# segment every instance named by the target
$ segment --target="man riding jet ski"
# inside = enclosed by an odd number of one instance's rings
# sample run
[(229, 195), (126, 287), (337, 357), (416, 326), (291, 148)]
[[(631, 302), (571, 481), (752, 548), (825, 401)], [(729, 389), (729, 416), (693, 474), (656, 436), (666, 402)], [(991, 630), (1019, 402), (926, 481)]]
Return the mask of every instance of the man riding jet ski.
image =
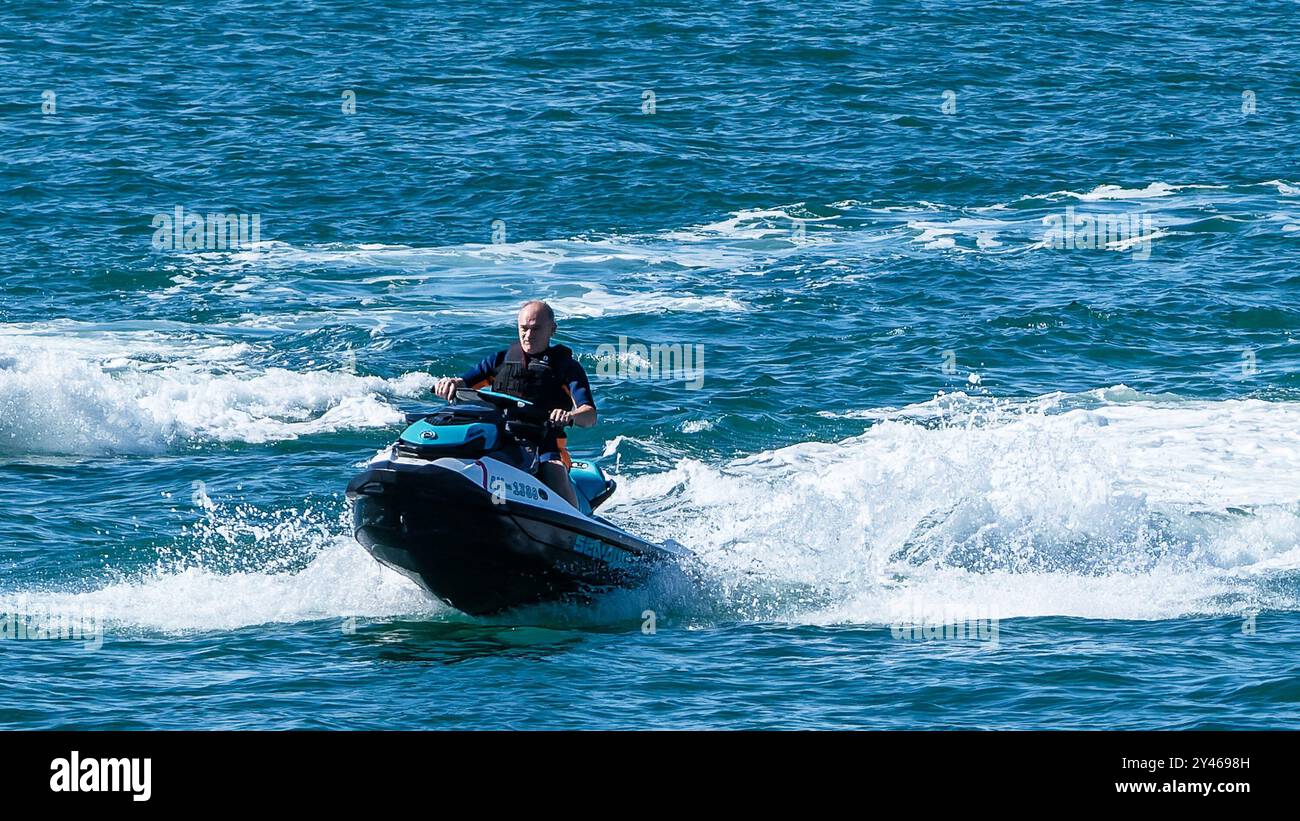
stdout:
[(471, 615), (488, 614), (527, 604), (568, 599), (583, 600), (600, 591), (643, 583), (660, 562), (689, 555), (676, 543), (652, 544), (624, 531), (593, 512), (616, 488), (593, 462), (573, 462), (564, 447), (563, 426), (595, 423), (596, 412), (585, 374), (566, 347), (548, 345), (557, 325), (547, 304), (530, 301), (519, 313), (519, 342), (489, 358), (459, 379), (440, 379), (434, 391), (452, 404), (432, 414), (412, 414), (397, 442), (377, 454), (346, 489), (353, 506), (354, 536), (378, 561), (410, 577), (436, 597)]
[(545, 302), (536, 300), (523, 304), (518, 315), (518, 342), (486, 358), (459, 378), (442, 378), (434, 386), (434, 394), (451, 402), (457, 389), (467, 387), (478, 388), (490, 385), (495, 391), (528, 400), (538, 409), (547, 413), (557, 431), (539, 447), (540, 475), (542, 481), (575, 507), (578, 503), (567, 474), (572, 464), (561, 431), (566, 426), (592, 427), (598, 419), (587, 374), (567, 347), (562, 345), (550, 346), (550, 340), (558, 328), (552, 308)]

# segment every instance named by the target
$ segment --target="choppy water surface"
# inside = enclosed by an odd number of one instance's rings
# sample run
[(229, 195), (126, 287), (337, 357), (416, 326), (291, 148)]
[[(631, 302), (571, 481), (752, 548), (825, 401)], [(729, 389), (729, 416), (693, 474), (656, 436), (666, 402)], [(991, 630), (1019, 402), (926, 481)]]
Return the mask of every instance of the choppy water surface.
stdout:
[[(8, 3), (0, 15), (0, 614), (82, 613), (97, 619), (103, 642), (0, 640), (0, 726), (30, 728), (1297, 727), (1300, 633), (1300, 185), (1294, 4), (1029, 4), (477, 4), (473, 6), (221, 3)], [(643, 536), (681, 541), (698, 559), (643, 590), (479, 620), (454, 613), (372, 561), (350, 538), (343, 488), (360, 463), (393, 437), (405, 411), (431, 406), (429, 385), (505, 344), (519, 303), (545, 297), (592, 377), (603, 423), (570, 438), (574, 451), (620, 474), (608, 515)], [(182, 213), (258, 215), (258, 243), (240, 248), (157, 249), (155, 217)], [(680, 345), (703, 356), (703, 372), (642, 380), (618, 376), (645, 363), (634, 345)], [(974, 638), (935, 637), (940, 622), (970, 627)]]

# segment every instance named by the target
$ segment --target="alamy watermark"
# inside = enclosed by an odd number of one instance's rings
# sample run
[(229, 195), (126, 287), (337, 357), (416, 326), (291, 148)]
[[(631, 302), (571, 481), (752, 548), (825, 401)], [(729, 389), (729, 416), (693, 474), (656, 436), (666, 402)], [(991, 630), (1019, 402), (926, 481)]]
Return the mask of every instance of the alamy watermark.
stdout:
[(1241, 111), (1243, 115), (1248, 116), (1253, 115), (1257, 113), (1257, 97), (1254, 90), (1247, 89), (1242, 91), (1241, 97), (1242, 97)]
[(976, 641), (982, 643), (985, 649), (995, 650), (999, 647), (1000, 623), (997, 617), (972, 616), (967, 613), (928, 613), (891, 622), (891, 633), (894, 639), (914, 641), (934, 641), (951, 640)]
[(617, 345), (606, 343), (598, 346), (595, 353), (597, 359), (596, 374), (601, 377), (622, 379), (669, 380), (681, 379), (686, 381), (686, 390), (700, 390), (704, 381), (704, 345), (699, 343), (656, 343), (649, 345), (638, 343), (629, 344), (627, 336), (619, 336)]
[(1252, 349), (1247, 349), (1241, 352), (1241, 379), (1247, 379), (1253, 377), (1258, 373), (1257, 353)]
[(0, 611), (0, 640), (61, 640), (82, 642), (86, 650), (99, 650), (103, 645), (103, 615), (101, 609), (75, 605), (70, 607), (54, 608), (30, 607), (25, 599), (19, 599), (12, 608)]
[(943, 101), (940, 106), (941, 113), (948, 115), (955, 115), (957, 112), (957, 93), (953, 90), (949, 89), (944, 91), (942, 95)]
[(78, 750), (72, 750), (67, 757), (57, 757), (50, 762), (51, 775), (49, 785), (51, 792), (119, 792), (132, 794), (132, 801), (143, 802), (151, 799), (151, 758), (108, 758), (82, 757)]
[(1041, 220), (1047, 229), (1043, 241), (1044, 246), (1056, 250), (1095, 249), (1103, 250), (1132, 251), (1134, 259), (1149, 259), (1156, 226), (1151, 215), (1139, 212), (1118, 214), (1092, 213), (1076, 214), (1074, 206), (1067, 206), (1064, 215), (1056, 214), (1044, 216)]
[(151, 225), (155, 230), (151, 242), (153, 249), (160, 251), (207, 251), (254, 248), (260, 241), (261, 235), (260, 214), (235, 213), (207, 213), (188, 212), (178, 204), (171, 213), (159, 213), (152, 216)]

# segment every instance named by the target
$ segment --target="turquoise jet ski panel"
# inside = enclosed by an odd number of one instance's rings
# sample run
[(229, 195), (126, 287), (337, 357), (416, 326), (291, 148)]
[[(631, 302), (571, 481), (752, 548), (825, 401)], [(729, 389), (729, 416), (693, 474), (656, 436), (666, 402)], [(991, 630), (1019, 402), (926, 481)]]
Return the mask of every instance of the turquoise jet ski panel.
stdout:
[(481, 423), (432, 425), (425, 419), (420, 419), (409, 426), (400, 434), (400, 440), (409, 445), (423, 449), (440, 449), (455, 450), (477, 445), (481, 446), (484, 452), (490, 451), (497, 446), (497, 426), (489, 424)]

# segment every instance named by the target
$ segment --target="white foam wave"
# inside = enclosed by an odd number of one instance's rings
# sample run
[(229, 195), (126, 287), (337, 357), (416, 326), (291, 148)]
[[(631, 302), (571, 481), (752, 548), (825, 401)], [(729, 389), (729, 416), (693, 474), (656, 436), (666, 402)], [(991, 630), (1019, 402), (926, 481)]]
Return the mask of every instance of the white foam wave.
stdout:
[(341, 371), (294, 371), (245, 363), (251, 346), (211, 337), (180, 339), (149, 331), (96, 331), (68, 328), (64, 322), (48, 333), (30, 327), (2, 326), (0, 333), (8, 352), (0, 364), (0, 453), (77, 453), (150, 452), (194, 440), (261, 443), (341, 430), (388, 426), (401, 422), (402, 414), (388, 398), (420, 396), (432, 385), (432, 376), (415, 372), (393, 379), (361, 376)]
[(1280, 194), (1291, 196), (1300, 194), (1300, 187), (1291, 184), (1281, 180), (1271, 180), (1259, 184), (1274, 186)]
[(159, 573), (86, 592), (55, 592), (29, 591), (0, 594), (0, 613), (87, 613), (116, 627), (138, 628), (173, 633), (240, 629), (260, 625), (334, 619), (340, 620), (339, 630), (348, 629), (345, 619), (386, 617), (409, 614), (424, 616), (445, 610), (430, 600), (412, 582), (378, 564), (353, 540), (338, 535), (304, 568), (296, 572), (247, 572), (221, 573), (201, 566)]
[[(910, 407), (864, 413), (873, 423), (860, 435), (834, 443), (809, 442), (714, 464), (682, 458), (671, 469), (628, 477), (602, 513), (654, 539), (675, 539), (695, 551), (687, 594), (678, 582), (620, 598), (591, 618), (648, 607), (688, 621), (766, 620), (802, 623), (886, 623), (957, 617), (981, 619), (1055, 615), (1110, 619), (1167, 619), (1193, 614), (1237, 615), (1261, 609), (1300, 610), (1300, 476), (1292, 469), (1300, 452), (1300, 402), (1189, 400), (1116, 388), (1008, 401), (953, 394)], [(268, 517), (198, 500), (209, 523), (183, 536), (180, 565), (87, 592), (0, 593), (0, 607), (22, 595), (35, 610), (98, 609), (111, 621), (158, 630), (228, 630), (262, 624), (358, 616), (379, 618), (410, 613), (448, 617), (408, 581), (383, 569), (325, 518), (294, 511)], [(606, 456), (651, 445), (620, 437), (607, 444)], [(549, 620), (565, 608), (541, 609)]]
[[(242, 251), (175, 255), (189, 269), (173, 277), (174, 285), (153, 295), (164, 300), (196, 289), (241, 302), (297, 292), (296, 286), (263, 276), (267, 271), (362, 267), (380, 270), (355, 282), (364, 286), (378, 286), (372, 299), (418, 297), (425, 306), (431, 298), (455, 301), (458, 307), (433, 309), (432, 315), (495, 316), (497, 305), (465, 307), (464, 302), (483, 298), (482, 285), (500, 289), (505, 312), (514, 304), (520, 279), (527, 279), (538, 293), (551, 289), (560, 293), (576, 278), (601, 281), (630, 295), (644, 287), (643, 273), (667, 266), (686, 276), (748, 269), (825, 247), (870, 245), (900, 237), (917, 240), (928, 250), (1009, 254), (1035, 245), (1005, 248), (1000, 235), (1042, 234), (1038, 220), (969, 220), (967, 213), (1007, 215), (1024, 212), (1019, 206), (1075, 200), (1080, 203), (1135, 203), (1148, 209), (1215, 208), (1246, 195), (1241, 189), (1225, 185), (1155, 181), (1136, 188), (1107, 183), (1079, 190), (1063, 189), (983, 206), (962, 207), (925, 201), (886, 205), (847, 198), (829, 205), (847, 213), (813, 217), (801, 203), (740, 210), (706, 223), (637, 233), (416, 247), (396, 244), (364, 243), (299, 247), (273, 240)], [(1153, 215), (1164, 229), (1200, 219), (1171, 213)], [(1253, 186), (1273, 186), (1280, 195), (1290, 196), (1300, 190), (1288, 182), (1273, 179)], [(916, 214), (927, 214), (909, 227), (922, 236), (899, 230), (901, 222)], [(865, 219), (865, 230), (854, 230), (851, 220)], [(696, 310), (687, 303), (666, 310)], [(975, 237), (969, 244), (961, 240), (965, 233)]]
[(1173, 186), (1163, 182), (1153, 182), (1145, 187), (1138, 189), (1131, 189), (1111, 184), (1100, 185), (1088, 192), (1075, 194), (1071, 192), (1063, 192), (1081, 200), (1086, 201), (1135, 199), (1155, 198), (1171, 196), (1185, 186)]
[[(214, 293), (232, 294), (237, 286), (244, 291), (264, 289), (260, 279), (245, 272), (316, 267), (362, 267), (394, 270), (359, 281), (368, 284), (390, 284), (433, 280), (443, 284), (456, 277), (526, 274), (530, 279), (545, 278), (562, 264), (565, 277), (585, 268), (595, 273), (611, 264), (652, 266), (671, 265), (687, 269), (723, 269), (744, 264), (754, 257), (746, 242), (761, 238), (791, 239), (794, 230), (788, 217), (784, 226), (740, 227), (764, 217), (764, 212), (744, 213), (712, 225), (653, 234), (605, 237), (581, 237), (419, 247), (373, 243), (298, 247), (284, 242), (264, 242), (258, 248), (235, 252), (190, 253), (180, 258), (198, 274), (182, 274), (172, 279), (175, 285), (161, 293), (170, 296), (189, 288), (205, 288)], [(242, 276), (238, 282), (229, 281), (232, 270)], [(216, 275), (215, 282), (202, 277)]]
[(697, 551), (706, 576), (736, 618), (889, 623), (901, 617), (965, 609), (975, 618), (1055, 615), (1127, 619), (1173, 618), (1191, 613), (1239, 613), (1250, 607), (1300, 608), (1293, 581), (1300, 576), (1300, 475), (1293, 469), (1300, 451), (1300, 403), (1248, 400), (1215, 402), (1143, 397), (1121, 387), (1079, 396), (1054, 395), (1015, 403), (957, 397), (895, 411), (874, 412), (879, 421), (858, 437), (836, 443), (804, 443), (716, 466), (684, 459), (674, 469), (629, 479), (607, 507), (610, 516), (635, 515), (653, 538), (674, 538)]
[[(606, 287), (597, 283), (583, 282), (582, 286), (588, 289), (581, 296), (549, 298), (548, 302), (560, 317), (604, 317), (634, 314), (681, 312), (743, 312), (747, 307), (743, 302), (731, 296), (719, 296), (657, 293), (650, 291), (611, 293)], [(517, 311), (517, 306), (511, 305), (510, 315)]]

